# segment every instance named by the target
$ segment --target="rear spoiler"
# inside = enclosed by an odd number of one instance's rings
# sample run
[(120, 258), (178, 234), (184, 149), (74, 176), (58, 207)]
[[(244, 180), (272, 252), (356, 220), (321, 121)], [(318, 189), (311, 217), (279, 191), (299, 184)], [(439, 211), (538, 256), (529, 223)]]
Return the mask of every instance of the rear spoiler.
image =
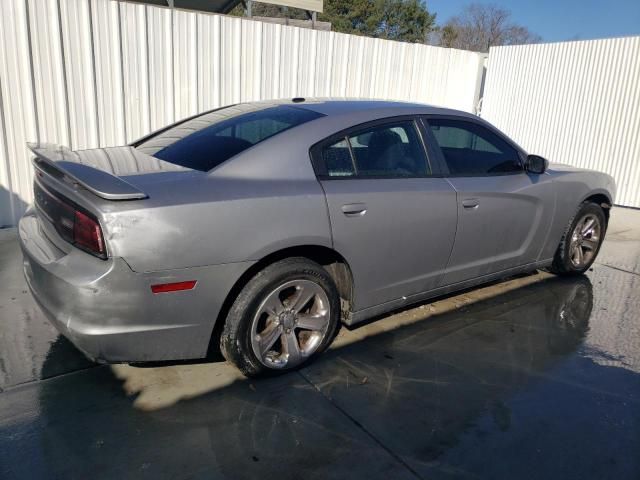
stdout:
[(121, 178), (103, 170), (81, 163), (79, 155), (66, 147), (54, 144), (40, 143), (27, 143), (28, 148), (37, 156), (33, 158), (33, 164), (37, 170), (57, 179), (79, 185), (101, 198), (109, 200), (130, 200), (143, 199), (149, 197), (145, 193)]

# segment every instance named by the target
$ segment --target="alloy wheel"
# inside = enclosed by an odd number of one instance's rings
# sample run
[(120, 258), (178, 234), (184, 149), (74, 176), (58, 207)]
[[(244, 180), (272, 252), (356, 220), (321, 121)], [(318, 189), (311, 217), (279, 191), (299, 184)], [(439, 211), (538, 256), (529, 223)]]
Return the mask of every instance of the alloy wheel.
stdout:
[(301, 363), (318, 349), (327, 334), (330, 323), (330, 306), (327, 294), (322, 287), (313, 281), (300, 279), (285, 282), (271, 291), (260, 305), (252, 321), (251, 328), (251, 344), (254, 353), (263, 365), (275, 369), (292, 368)]
[(577, 268), (581, 268), (589, 264), (594, 257), (598, 249), (601, 239), (602, 228), (599, 218), (592, 214), (586, 214), (578, 221), (572, 234), (569, 249), (569, 257), (573, 266)]

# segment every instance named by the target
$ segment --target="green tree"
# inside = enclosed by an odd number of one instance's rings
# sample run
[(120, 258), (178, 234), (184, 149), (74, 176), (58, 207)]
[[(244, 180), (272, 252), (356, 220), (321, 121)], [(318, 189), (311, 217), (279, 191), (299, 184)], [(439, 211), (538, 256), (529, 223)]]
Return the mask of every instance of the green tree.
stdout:
[(382, 12), (380, 8), (380, 2), (372, 0), (355, 0), (351, 1), (337, 0), (326, 0), (324, 3), (324, 12), (318, 16), (320, 20), (332, 23), (332, 30), (343, 33), (356, 34), (374, 36), (378, 26), (382, 21)]
[(382, 21), (379, 25), (379, 35), (374, 35), (382, 38), (417, 43), (425, 43), (429, 35), (435, 28), (435, 14), (430, 14), (426, 8), (425, 4), (418, 0), (387, 0), (382, 2)]
[[(426, 42), (429, 34), (435, 30), (435, 14), (430, 14), (426, 7), (424, 0), (324, 0), (324, 12), (318, 15), (318, 20), (332, 23), (332, 30), (339, 32), (401, 41), (422, 43)], [(255, 2), (252, 8), (252, 15), (257, 16), (304, 19), (308, 18), (305, 12), (294, 8), (285, 9), (272, 5)], [(235, 15), (243, 15), (245, 10), (239, 5), (230, 14)]]
[(430, 14), (423, 0), (325, 0), (323, 13), (319, 16), (320, 20), (331, 22), (333, 30), (340, 32), (410, 42), (425, 42), (428, 36), (435, 28), (435, 14)]

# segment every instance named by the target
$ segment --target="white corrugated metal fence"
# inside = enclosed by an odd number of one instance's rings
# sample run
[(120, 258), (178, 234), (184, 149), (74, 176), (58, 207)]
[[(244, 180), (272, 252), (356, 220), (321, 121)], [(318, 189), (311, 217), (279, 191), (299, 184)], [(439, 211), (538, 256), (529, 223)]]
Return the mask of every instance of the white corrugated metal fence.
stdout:
[(123, 144), (178, 119), (218, 106), (251, 100), (305, 96), (369, 97), (419, 101), (474, 111), (484, 56), (470, 52), (269, 24), (250, 20), (108, 0), (0, 0), (0, 226), (15, 224), (31, 197), (31, 167), (25, 143), (34, 140), (60, 143), (76, 149)]
[(553, 161), (607, 172), (616, 179), (618, 190), (616, 204), (640, 208), (640, 37), (491, 48), (489, 57), (482, 109), (482, 116), (512, 137), (528, 151), (542, 155)]
[[(418, 101), (475, 111), (484, 56), (471, 52), (290, 27), (224, 16), (177, 10), (112, 0), (1, 0), (0, 5), (0, 226), (14, 224), (32, 198), (30, 156), (25, 146), (27, 141), (49, 141), (79, 149), (123, 144), (181, 118), (222, 105), (252, 100), (301, 96), (367, 97)], [(640, 208), (640, 37), (493, 48), (488, 59), (482, 115), (529, 150), (555, 161), (606, 171), (615, 177), (619, 187), (616, 203)]]

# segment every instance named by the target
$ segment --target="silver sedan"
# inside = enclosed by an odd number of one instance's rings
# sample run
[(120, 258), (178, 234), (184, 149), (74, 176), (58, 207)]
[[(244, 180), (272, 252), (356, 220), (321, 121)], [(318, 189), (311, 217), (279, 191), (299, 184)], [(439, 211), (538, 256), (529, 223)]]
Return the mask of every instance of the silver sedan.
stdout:
[(23, 216), (19, 226), (26, 276), (31, 292), (53, 324), (91, 359), (107, 362), (143, 362), (203, 358), (216, 347), (246, 375), (298, 367), (330, 345), (341, 322), (348, 325), (437, 296), (523, 272), (545, 268), (562, 275), (583, 273), (593, 262), (603, 241), (615, 190), (614, 180), (604, 173), (548, 164), (544, 158), (529, 154), (488, 123), (469, 113), (415, 104), (374, 101), (343, 101), (295, 98), (290, 101), (248, 103), (221, 108), (176, 123), (127, 146), (77, 151), (51, 144), (33, 144), (35, 205)]

